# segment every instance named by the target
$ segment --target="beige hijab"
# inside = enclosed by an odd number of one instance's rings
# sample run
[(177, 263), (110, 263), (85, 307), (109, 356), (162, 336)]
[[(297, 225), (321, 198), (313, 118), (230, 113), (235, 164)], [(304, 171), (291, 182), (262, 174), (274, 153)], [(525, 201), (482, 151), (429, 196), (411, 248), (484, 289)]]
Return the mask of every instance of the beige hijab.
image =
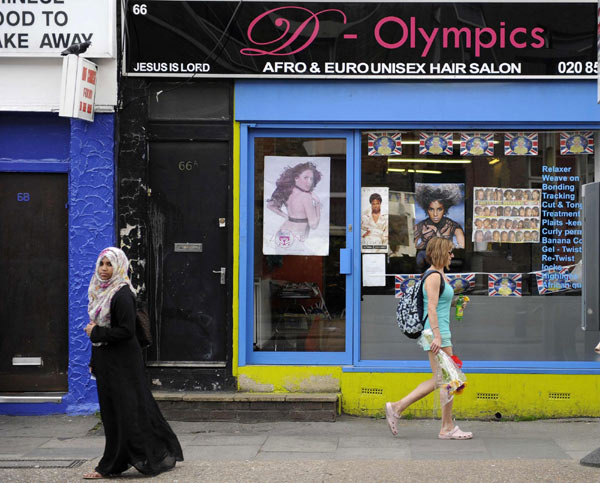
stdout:
[[(126, 284), (135, 296), (135, 291), (128, 276), (129, 262), (124, 252), (118, 248), (113, 247), (109, 247), (102, 250), (98, 257), (88, 290), (88, 314), (91, 321), (102, 327), (110, 327), (110, 306), (112, 298), (117, 292), (121, 288)], [(98, 270), (101, 260), (106, 257), (109, 260), (113, 268), (113, 276), (108, 280), (102, 280), (99, 275)]]

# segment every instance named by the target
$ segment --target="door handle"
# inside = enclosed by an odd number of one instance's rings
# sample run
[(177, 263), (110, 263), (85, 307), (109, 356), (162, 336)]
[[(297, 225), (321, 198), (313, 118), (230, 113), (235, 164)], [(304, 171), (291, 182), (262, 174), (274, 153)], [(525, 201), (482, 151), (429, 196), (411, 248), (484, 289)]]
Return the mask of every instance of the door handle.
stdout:
[(221, 285), (225, 285), (226, 283), (226, 269), (225, 267), (221, 267), (220, 270), (213, 270), (212, 272), (216, 274), (220, 274), (220, 283)]
[(352, 274), (352, 248), (341, 248), (340, 251), (340, 274)]

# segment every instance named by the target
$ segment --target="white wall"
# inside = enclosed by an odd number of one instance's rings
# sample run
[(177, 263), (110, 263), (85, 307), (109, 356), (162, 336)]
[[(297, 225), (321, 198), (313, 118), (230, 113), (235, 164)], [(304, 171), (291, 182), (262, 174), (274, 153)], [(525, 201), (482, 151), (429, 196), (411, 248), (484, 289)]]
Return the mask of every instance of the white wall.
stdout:
[[(61, 87), (62, 63), (62, 57), (54, 58), (38, 58), (34, 57), (8, 58), (0, 58), (0, 111), (39, 111), (54, 112), (59, 110), (59, 102)], [(96, 112), (113, 112), (117, 102), (117, 59), (97, 59), (89, 58), (100, 67), (98, 67), (97, 89), (95, 101)]]

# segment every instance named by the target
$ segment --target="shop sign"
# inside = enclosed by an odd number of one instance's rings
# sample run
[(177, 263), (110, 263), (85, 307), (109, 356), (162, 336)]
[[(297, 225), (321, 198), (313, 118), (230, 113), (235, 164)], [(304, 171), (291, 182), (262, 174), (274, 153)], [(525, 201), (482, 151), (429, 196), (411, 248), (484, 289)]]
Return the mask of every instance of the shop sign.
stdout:
[(85, 54), (88, 58), (114, 58), (115, 46), (116, 6), (113, 0), (27, 0), (23, 1), (9, 0), (2, 0), (0, 12), (0, 57), (59, 57), (61, 52), (74, 43), (90, 41), (91, 45)]
[(596, 51), (597, 1), (532, 3), (464, 2), (448, 3), (432, 2), (390, 3), (368, 2), (322, 2), (300, 3), (265, 2), (133, 0), (124, 3), (125, 73), (130, 76), (295, 78), (488, 79), (596, 79), (598, 61)]
[(97, 65), (86, 59), (71, 54), (66, 56), (63, 61), (62, 81), (59, 116), (77, 118), (92, 122), (94, 119), (94, 105), (96, 90), (98, 69)]

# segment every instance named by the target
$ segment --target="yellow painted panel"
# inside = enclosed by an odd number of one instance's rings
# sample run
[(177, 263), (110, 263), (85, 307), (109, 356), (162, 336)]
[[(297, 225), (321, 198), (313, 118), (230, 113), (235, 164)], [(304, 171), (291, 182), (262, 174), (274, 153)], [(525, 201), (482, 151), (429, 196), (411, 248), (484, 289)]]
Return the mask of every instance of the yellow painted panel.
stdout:
[[(453, 412), (458, 419), (520, 419), (582, 417), (600, 417), (600, 377), (593, 375), (514, 374), (467, 374), (468, 386), (462, 394), (455, 397)], [(238, 388), (244, 391), (271, 392), (342, 392), (342, 412), (357, 416), (384, 417), (384, 402), (400, 400), (430, 375), (422, 373), (345, 373), (337, 366), (248, 366), (239, 368)], [(436, 392), (413, 404), (405, 413), (405, 417), (422, 418), (439, 417), (440, 405)]]
[(240, 126), (239, 122), (234, 122), (233, 125), (233, 221), (233, 286), (232, 307), (233, 321), (232, 335), (233, 339), (232, 370), (233, 377), (238, 374), (239, 349), (238, 341), (239, 337), (239, 259), (240, 233), (239, 221), (240, 206)]
[(242, 391), (267, 392), (303, 392), (307, 393), (316, 392), (341, 392), (341, 385), (342, 371), (341, 367), (321, 366), (245, 366), (238, 369), (238, 389)]
[[(453, 414), (459, 419), (524, 419), (568, 417), (600, 417), (600, 378), (593, 375), (515, 374), (467, 374), (468, 385), (465, 391), (454, 398)], [(398, 400), (405, 396), (430, 375), (421, 373), (344, 373), (342, 379), (342, 412), (359, 416), (384, 417), (384, 402)], [(404, 414), (409, 417), (439, 417), (440, 404), (437, 394), (432, 394), (411, 406)]]

